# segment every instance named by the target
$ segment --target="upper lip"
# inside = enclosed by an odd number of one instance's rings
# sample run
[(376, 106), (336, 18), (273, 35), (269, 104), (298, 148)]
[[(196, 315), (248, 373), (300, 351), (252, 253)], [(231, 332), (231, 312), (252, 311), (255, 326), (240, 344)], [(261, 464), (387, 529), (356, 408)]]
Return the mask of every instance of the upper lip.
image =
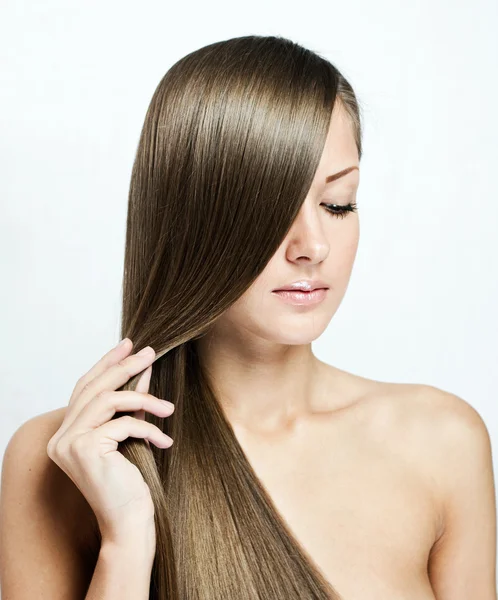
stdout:
[(315, 289), (322, 288), (328, 289), (329, 286), (324, 282), (320, 280), (313, 280), (301, 279), (301, 280), (293, 282), (280, 288), (275, 289), (272, 291), (294, 290), (311, 291)]

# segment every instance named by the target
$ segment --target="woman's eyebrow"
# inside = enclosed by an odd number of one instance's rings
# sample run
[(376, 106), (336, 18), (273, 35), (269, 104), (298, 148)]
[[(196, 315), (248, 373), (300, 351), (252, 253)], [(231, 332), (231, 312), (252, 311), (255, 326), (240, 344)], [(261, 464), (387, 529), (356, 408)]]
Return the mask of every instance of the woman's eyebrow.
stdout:
[(356, 166), (352, 166), (332, 175), (327, 176), (324, 183), (328, 183), (334, 181), (356, 169), (357, 170), (359, 171), (359, 168)]

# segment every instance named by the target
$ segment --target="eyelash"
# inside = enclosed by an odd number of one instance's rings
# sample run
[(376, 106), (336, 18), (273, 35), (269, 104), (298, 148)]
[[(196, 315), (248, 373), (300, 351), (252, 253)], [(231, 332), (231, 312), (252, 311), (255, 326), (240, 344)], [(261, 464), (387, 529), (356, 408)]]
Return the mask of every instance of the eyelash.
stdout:
[[(357, 212), (357, 203), (353, 202), (346, 205), (328, 204), (323, 203), (329, 213), (334, 216), (341, 219), (345, 218), (349, 212)], [(331, 207), (337, 207), (334, 209)]]

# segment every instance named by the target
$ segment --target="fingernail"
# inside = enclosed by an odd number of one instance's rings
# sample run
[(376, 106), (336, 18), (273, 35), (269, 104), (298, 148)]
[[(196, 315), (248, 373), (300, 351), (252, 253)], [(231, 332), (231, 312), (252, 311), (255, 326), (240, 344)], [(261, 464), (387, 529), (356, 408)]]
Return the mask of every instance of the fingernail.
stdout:
[(173, 403), (166, 400), (161, 399), (161, 402), (167, 406), (169, 407), (173, 407), (174, 409), (174, 405)]
[(121, 347), (127, 342), (128, 338), (126, 337), (123, 339), (122, 339), (116, 347), (118, 348)]
[(151, 352), (152, 348), (149, 346), (147, 346), (137, 353), (136, 355), (139, 356), (145, 355)]

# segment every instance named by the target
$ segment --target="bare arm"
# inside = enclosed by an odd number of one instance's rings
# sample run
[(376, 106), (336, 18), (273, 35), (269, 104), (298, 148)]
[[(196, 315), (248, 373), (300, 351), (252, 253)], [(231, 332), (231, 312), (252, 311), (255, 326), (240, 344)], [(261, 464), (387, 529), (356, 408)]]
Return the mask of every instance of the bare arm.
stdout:
[(464, 400), (453, 394), (444, 392), (434, 399), (438, 407), (434, 422), (438, 432), (438, 450), (436, 459), (439, 465), (439, 475), (440, 491), (444, 506), (444, 530), (432, 550), (428, 567), (431, 584), (438, 600), (467, 600), (471, 598), (482, 600), (496, 600), (496, 510), (491, 441), (485, 424), (478, 412)]
[(148, 549), (143, 547), (140, 542), (130, 539), (130, 545), (126, 546), (103, 542), (95, 570), (85, 600), (114, 600), (118, 598), (122, 600), (147, 600), (149, 596), (150, 582), (153, 559)]
[(8, 444), (3, 458), (0, 500), (0, 579), (2, 600), (106, 600), (125, 599), (142, 600), (149, 599), (149, 585), (155, 548), (150, 542), (150, 533), (142, 529), (124, 536), (125, 544), (104, 538), (101, 547), (88, 552), (87, 536), (82, 535), (90, 525), (85, 501), (71, 481), (48, 457), (46, 451), (47, 441), (59, 426), (64, 413), (59, 410), (37, 416), (24, 423), (14, 434)]
[(34, 417), (20, 426), (9, 441), (3, 457), (0, 502), (0, 573), (2, 600), (26, 600), (30, 598), (72, 600), (84, 598), (91, 575), (90, 568), (83, 559), (76, 525), (82, 521), (82, 514), (69, 485), (69, 481), (48, 457), (46, 451), (47, 441), (58, 426), (53, 412)]

